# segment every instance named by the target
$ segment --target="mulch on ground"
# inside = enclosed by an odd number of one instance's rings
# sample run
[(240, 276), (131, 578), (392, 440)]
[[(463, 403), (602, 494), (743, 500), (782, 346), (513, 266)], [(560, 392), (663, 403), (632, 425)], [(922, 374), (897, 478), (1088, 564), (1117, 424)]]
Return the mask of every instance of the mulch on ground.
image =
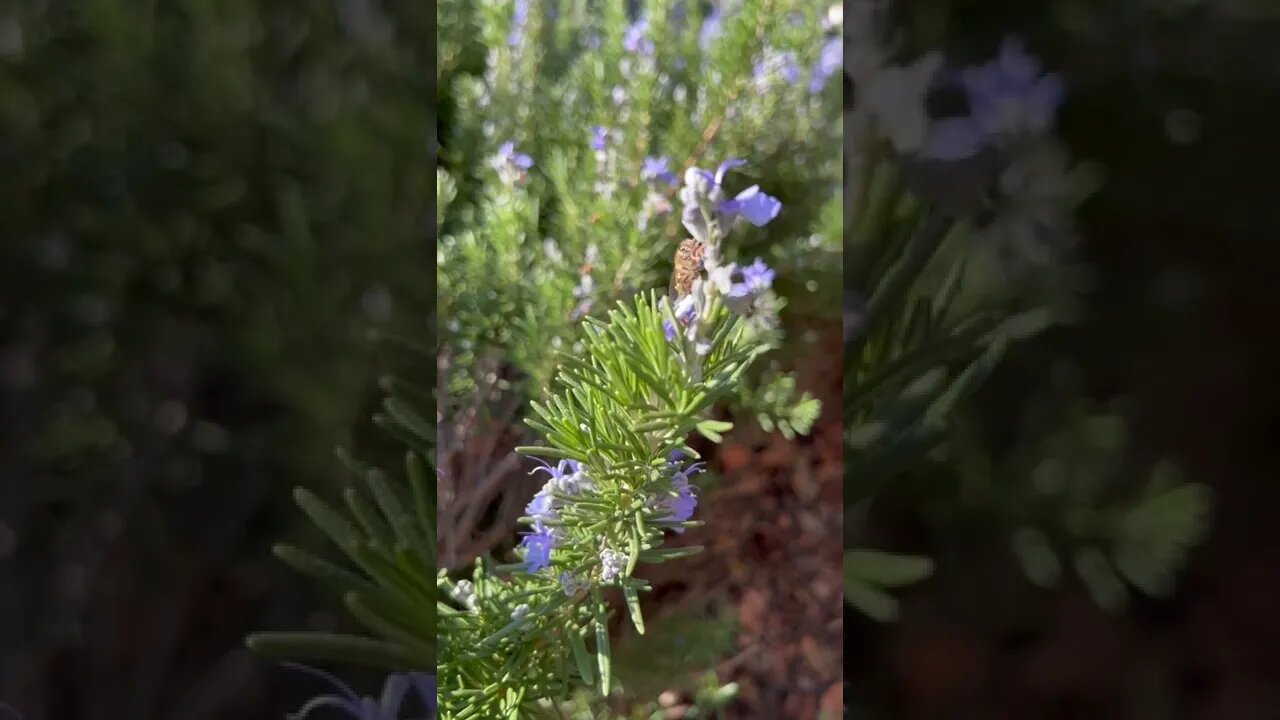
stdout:
[[(843, 618), (841, 588), (842, 551), (842, 453), (840, 411), (839, 337), (823, 338), (821, 352), (812, 353), (810, 365), (800, 368), (799, 385), (824, 401), (824, 412), (811, 436), (793, 441), (743, 425), (708, 455), (710, 468), (723, 482), (702, 496), (695, 517), (705, 524), (672, 541), (672, 546), (701, 545), (707, 549), (696, 556), (657, 566), (647, 573), (655, 589), (646, 613), (662, 613), (662, 604), (685, 605), (713, 598), (727, 598), (737, 616), (736, 648), (715, 667), (721, 682), (737, 682), (740, 696), (729, 717), (809, 720), (842, 716)], [(683, 718), (682, 701), (672, 701), (668, 717)]]

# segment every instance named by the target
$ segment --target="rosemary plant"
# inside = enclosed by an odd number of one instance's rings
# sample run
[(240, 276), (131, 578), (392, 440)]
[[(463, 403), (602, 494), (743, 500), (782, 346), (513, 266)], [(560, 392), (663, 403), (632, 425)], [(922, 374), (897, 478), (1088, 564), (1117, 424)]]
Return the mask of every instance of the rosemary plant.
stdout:
[(546, 445), (520, 447), (521, 453), (546, 459), (538, 468), (549, 479), (527, 508), (522, 563), (498, 566), (478, 559), (472, 578), (454, 583), (442, 572), (439, 579), (441, 717), (527, 717), (539, 714), (544, 699), (564, 697), (576, 684), (595, 685), (604, 696), (610, 692), (612, 676), (607, 589), (620, 589), (631, 624), (644, 633), (640, 596), (649, 586), (637, 573), (644, 563), (666, 562), (699, 550), (695, 548), (662, 549), (664, 534), (689, 528), (697, 501), (693, 477), (702, 467), (687, 440), (694, 432), (717, 442), (732, 423), (707, 418), (708, 409), (731, 394), (751, 364), (772, 347), (772, 272), (760, 262), (741, 268), (721, 258), (723, 234), (739, 219), (762, 227), (779, 214), (780, 202), (754, 187), (729, 200), (720, 186), (726, 172), (739, 163), (730, 160), (714, 174), (692, 167), (681, 191), (684, 226), (703, 247), (706, 275), (695, 278), (688, 293), (674, 298), (651, 291), (619, 304), (605, 319), (588, 318), (582, 353), (561, 356), (552, 397), (532, 405), (536, 415), (527, 422), (545, 438)]

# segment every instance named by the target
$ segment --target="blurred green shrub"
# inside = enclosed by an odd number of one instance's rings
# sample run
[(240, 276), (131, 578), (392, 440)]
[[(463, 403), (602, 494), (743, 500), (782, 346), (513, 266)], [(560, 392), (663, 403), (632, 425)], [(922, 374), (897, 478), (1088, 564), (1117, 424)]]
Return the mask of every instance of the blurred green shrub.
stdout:
[[(254, 523), (295, 485), (334, 477), (331, 449), (371, 397), (373, 358), (362, 335), (369, 326), (397, 326), (410, 306), (427, 304), (433, 285), (423, 230), (429, 222), (426, 128), (432, 119), (426, 95), (427, 8), (361, 2), (190, 0), (168, 3), (90, 2), (17, 2), (0, 8), (0, 366), (0, 524), (14, 539), (0, 545), (1, 668), (23, 664), (39, 677), (39, 649), (79, 635), (106, 548), (125, 555), (115, 565), (168, 578), (151, 592), (177, 592), (196, 556), (214, 560), (259, 540)], [(51, 569), (78, 568), (74, 593), (51, 583)], [(122, 713), (144, 718), (149, 687), (140, 687)], [(240, 633), (226, 632), (226, 646), (238, 645)]]

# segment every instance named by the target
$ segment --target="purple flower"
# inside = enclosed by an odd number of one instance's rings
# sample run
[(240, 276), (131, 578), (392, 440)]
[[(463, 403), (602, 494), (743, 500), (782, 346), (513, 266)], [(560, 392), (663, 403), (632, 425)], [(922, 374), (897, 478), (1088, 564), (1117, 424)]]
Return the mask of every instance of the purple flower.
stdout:
[(434, 718), (436, 711), (436, 692), (434, 676), (419, 672), (409, 673), (393, 673), (386, 678), (380, 701), (367, 697), (360, 697), (347, 685), (336, 677), (324, 671), (298, 664), (285, 662), (284, 666), (311, 674), (327, 681), (336, 688), (340, 694), (321, 695), (310, 700), (298, 712), (288, 716), (290, 720), (305, 720), (315, 709), (332, 708), (343, 711), (354, 720), (398, 720), (405, 697), (411, 686), (416, 689), (429, 714), (428, 718)]
[(761, 293), (771, 287), (775, 274), (760, 258), (756, 258), (755, 262), (751, 265), (741, 268), (743, 281), (731, 284), (727, 292), (731, 308), (745, 308)]
[(615, 86), (611, 91), (611, 96), (614, 103), (618, 106), (623, 105), (627, 97), (625, 89), (621, 86)]
[(513, 47), (519, 44), (523, 34), (527, 19), (528, 7), (528, 0), (515, 0), (513, 4), (513, 8), (512, 29), (508, 39), (509, 46)]
[(701, 50), (705, 52), (712, 41), (713, 41), (722, 34), (722, 15), (719, 7), (714, 7), (711, 12), (704, 20), (699, 33), (699, 46)]
[(561, 459), (554, 467), (538, 458), (533, 459), (543, 465), (541, 467), (537, 467), (529, 472), (530, 475), (539, 471), (547, 473), (551, 481), (559, 481), (568, 476), (576, 474), (581, 471), (581, 466), (578, 461), (570, 459)]
[(742, 160), (732, 159), (721, 164), (714, 175), (699, 168), (691, 168), (686, 172), (685, 185), (681, 191), (681, 199), (684, 203), (681, 219), (687, 230), (699, 241), (708, 242), (706, 220), (703, 212), (714, 212), (718, 217), (718, 225), (723, 229), (726, 223), (741, 215), (755, 226), (762, 227), (774, 219), (780, 212), (782, 205), (777, 199), (761, 191), (758, 186), (749, 187), (731, 199), (725, 199), (722, 185), (723, 179), (728, 170), (743, 164)]
[(593, 126), (591, 131), (593, 136), (590, 142), (590, 147), (597, 152), (602, 151), (606, 148), (609, 129), (603, 126)]
[(761, 191), (756, 184), (739, 193), (734, 199), (725, 201), (720, 208), (730, 219), (740, 214), (757, 227), (762, 227), (777, 217), (780, 212), (782, 205), (777, 199)]
[(679, 302), (674, 310), (674, 316), (679, 322), (687, 324), (693, 322), (697, 315), (697, 311), (696, 302), (693, 295), (687, 295)]
[(655, 48), (653, 41), (647, 37), (648, 27), (648, 20), (642, 18), (627, 26), (623, 39), (623, 47), (628, 52), (634, 54), (652, 55)]
[(828, 40), (823, 47), (812, 71), (808, 89), (811, 94), (815, 94), (821, 91), (832, 74), (842, 67), (843, 61), (843, 46), (841, 37), (835, 37)]
[(745, 283), (731, 283), (727, 289), (726, 294), (729, 301), (730, 308), (741, 313), (748, 305), (743, 303), (749, 303), (753, 296), (751, 288)]
[(1057, 111), (1064, 99), (1065, 92), (1061, 78), (1055, 74), (1040, 75), (1040, 62), (1029, 54), (1020, 40), (1010, 37), (1003, 40), (998, 57), (988, 63), (964, 69), (961, 74), (961, 81), (967, 93), (972, 118), (983, 131), (992, 136), (1043, 133), (1050, 129)]
[(563, 489), (567, 478), (574, 476), (579, 472), (580, 466), (578, 462), (573, 460), (562, 459), (554, 468), (545, 462), (538, 460), (544, 466), (534, 468), (529, 474), (541, 471), (545, 472), (551, 477), (525, 508), (527, 515), (533, 519), (533, 526), (536, 532), (546, 532), (545, 520), (554, 519), (557, 513), (553, 491), (557, 489)]
[(528, 154), (517, 153), (515, 149), (515, 145), (513, 141), (509, 141), (500, 146), (498, 156), (500, 160), (522, 170), (527, 170), (533, 166), (532, 158)]
[(549, 478), (547, 486), (568, 495), (574, 494), (590, 486), (590, 482), (578, 461), (569, 459), (561, 459), (554, 468), (542, 461), (543, 467), (536, 468), (529, 473), (541, 471), (548, 473)]
[[(703, 463), (694, 463), (684, 470), (674, 472), (672, 476), (672, 488), (675, 492), (675, 496), (665, 498), (662, 505), (672, 513), (662, 519), (667, 521), (684, 522), (691, 518), (697, 506), (697, 499), (694, 492), (697, 488), (690, 483), (688, 475), (702, 471)], [(682, 533), (684, 528), (676, 528), (676, 533)]]
[(670, 160), (665, 156), (659, 157), (646, 157), (643, 161), (640, 178), (645, 181), (652, 181), (656, 180), (668, 184), (674, 184), (678, 181), (676, 176), (670, 172), (668, 165)]
[(528, 572), (532, 573), (549, 566), (551, 552), (555, 544), (555, 536), (549, 527), (537, 532), (525, 534), (521, 544), (526, 550), (525, 560)]
[(765, 264), (761, 258), (757, 257), (752, 265), (742, 268), (742, 274), (744, 282), (752, 291), (760, 291), (770, 288), (775, 276), (775, 271), (771, 269)]
[(676, 340), (677, 331), (675, 325), (669, 320), (664, 319), (662, 324), (665, 339), (669, 342)]
[(419, 695), (428, 714), (426, 720), (431, 720), (435, 718), (437, 711), (437, 680), (435, 675), (422, 672), (410, 672), (409, 677)]
[(745, 160), (735, 159), (730, 159), (721, 164), (714, 175), (708, 171), (697, 168), (691, 168), (686, 174), (686, 184), (695, 186), (698, 191), (707, 194), (720, 187), (728, 170), (745, 164)]
[(549, 490), (545, 488), (539, 491), (525, 508), (526, 513), (533, 519), (533, 526), (537, 532), (542, 532), (547, 529), (543, 521), (556, 518), (556, 510), (554, 506), (554, 498)]
[(563, 499), (555, 497), (557, 493), (562, 496), (573, 496), (595, 486), (576, 460), (561, 459), (555, 468), (540, 460), (542, 467), (534, 468), (529, 474), (540, 471), (546, 472), (550, 477), (526, 507), (526, 513), (533, 521), (533, 526), (536, 532), (549, 532), (544, 521), (556, 518), (558, 514), (558, 508)]

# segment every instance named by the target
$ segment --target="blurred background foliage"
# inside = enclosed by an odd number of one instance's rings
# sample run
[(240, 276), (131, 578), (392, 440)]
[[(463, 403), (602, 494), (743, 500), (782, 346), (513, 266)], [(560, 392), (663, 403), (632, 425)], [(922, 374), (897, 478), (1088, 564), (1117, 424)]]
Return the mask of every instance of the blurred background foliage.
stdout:
[(408, 328), (420, 337), (435, 285), (426, 234), (431, 180), (428, 154), (430, 5), (324, 0), (180, 0), (172, 3), (21, 1), (0, 5), (0, 360), (0, 692), (30, 719), (276, 717), (300, 704), (279, 670), (242, 650), (245, 631), (283, 625), (311, 608), (310, 587), (278, 568), (267, 543), (303, 526), (288, 497), (293, 485), (322, 487), (344, 478), (332, 450), (337, 442), (365, 444), (362, 420), (376, 399), (377, 356), (365, 336), (370, 328)]
[(1280, 108), (1280, 74), (1269, 58), (1280, 38), (1280, 11), (1274, 3), (1239, 0), (1055, 0), (1040, 4), (997, 0), (921, 0), (898, 4), (905, 41), (916, 50), (939, 47), (960, 63), (986, 57), (1010, 33), (1019, 35), (1068, 86), (1059, 132), (1076, 156), (1098, 161), (1104, 181), (1079, 210), (1080, 249), (1089, 280), (1074, 325), (1058, 327), (1011, 351), (955, 431), (952, 471), (924, 472), (888, 489), (865, 520), (878, 546), (934, 558), (936, 574), (893, 595), (899, 623), (885, 626), (848, 614), (846, 668), (852, 712), (866, 718), (1000, 717), (1193, 718), (1269, 718), (1280, 705), (1279, 619), (1273, 610), (1280, 591), (1274, 572), (1280, 538), (1268, 516), (1280, 497), (1275, 477), (1280, 388), (1276, 378), (1280, 215), (1273, 197), (1277, 145), (1271, 119)]

